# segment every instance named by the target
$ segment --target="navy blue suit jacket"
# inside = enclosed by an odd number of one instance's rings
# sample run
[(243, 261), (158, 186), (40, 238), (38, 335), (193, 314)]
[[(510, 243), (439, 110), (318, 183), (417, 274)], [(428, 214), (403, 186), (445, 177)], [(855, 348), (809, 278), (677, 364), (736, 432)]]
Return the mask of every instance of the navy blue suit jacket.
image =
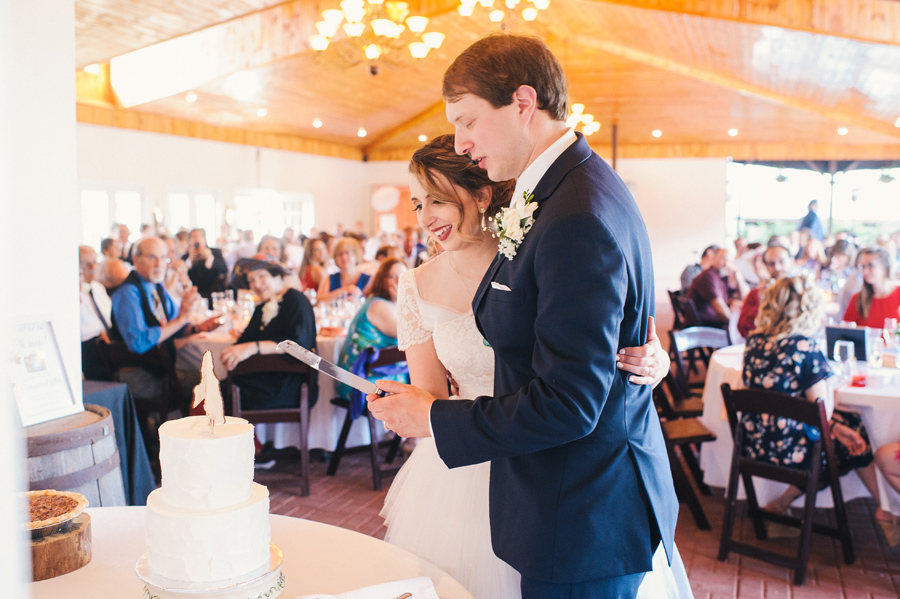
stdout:
[[(491, 460), (490, 513), (494, 553), (528, 577), (565, 584), (652, 570), (653, 537), (661, 538), (671, 557), (678, 506), (658, 417), (653, 406), (650, 387), (632, 384), (615, 366), (614, 354), (621, 347), (642, 345), (647, 338), (647, 321), (654, 308), (654, 281), (648, 235), (639, 210), (623, 182), (580, 136), (553, 164), (533, 192), (538, 205), (533, 226), (511, 262), (500, 254), (482, 281), (473, 303), (477, 324), (495, 352), (494, 396), (467, 400), (439, 400), (432, 405), (431, 420), (439, 455), (450, 468)], [(507, 286), (509, 291), (491, 287), (491, 281)]]

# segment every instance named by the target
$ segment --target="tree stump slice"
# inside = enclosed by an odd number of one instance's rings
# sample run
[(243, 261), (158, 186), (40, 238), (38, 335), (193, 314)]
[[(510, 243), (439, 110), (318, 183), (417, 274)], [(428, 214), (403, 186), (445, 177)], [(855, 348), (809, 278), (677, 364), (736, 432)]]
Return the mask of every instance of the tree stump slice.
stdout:
[(46, 580), (78, 569), (90, 562), (92, 555), (92, 549), (90, 517), (87, 513), (83, 513), (74, 519), (66, 530), (31, 541), (33, 581)]

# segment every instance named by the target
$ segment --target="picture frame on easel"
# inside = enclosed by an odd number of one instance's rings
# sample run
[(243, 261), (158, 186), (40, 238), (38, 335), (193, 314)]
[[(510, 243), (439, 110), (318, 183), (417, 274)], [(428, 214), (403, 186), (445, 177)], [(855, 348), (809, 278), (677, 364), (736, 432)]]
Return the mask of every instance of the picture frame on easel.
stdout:
[(51, 321), (37, 321), (12, 326), (12, 358), (8, 365), (8, 372), (21, 424), (25, 427), (84, 411), (83, 403), (74, 396), (66, 373)]

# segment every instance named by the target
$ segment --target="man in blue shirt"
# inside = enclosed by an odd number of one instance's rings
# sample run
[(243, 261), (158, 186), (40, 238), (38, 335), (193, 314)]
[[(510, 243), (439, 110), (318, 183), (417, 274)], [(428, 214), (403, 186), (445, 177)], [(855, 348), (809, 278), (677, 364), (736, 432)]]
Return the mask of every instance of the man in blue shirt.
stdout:
[[(138, 242), (133, 253), (134, 269), (112, 296), (112, 317), (111, 338), (123, 341), (132, 353), (143, 354), (162, 343), (168, 346), (170, 358), (174, 359), (175, 353), (172, 338), (197, 332), (212, 330), (218, 325), (215, 317), (197, 325), (191, 325), (189, 318), (194, 305), (201, 299), (195, 287), (186, 290), (178, 307), (163, 286), (168, 262), (168, 248), (160, 238), (152, 237)], [(159, 374), (143, 369), (120, 371), (120, 378), (127, 383), (136, 397), (151, 397), (157, 395), (161, 384)]]
[(817, 214), (818, 208), (818, 200), (811, 200), (808, 205), (808, 212), (799, 223), (797, 229), (800, 230), (807, 228), (812, 232), (812, 236), (822, 242), (824, 238), (824, 233), (821, 221)]

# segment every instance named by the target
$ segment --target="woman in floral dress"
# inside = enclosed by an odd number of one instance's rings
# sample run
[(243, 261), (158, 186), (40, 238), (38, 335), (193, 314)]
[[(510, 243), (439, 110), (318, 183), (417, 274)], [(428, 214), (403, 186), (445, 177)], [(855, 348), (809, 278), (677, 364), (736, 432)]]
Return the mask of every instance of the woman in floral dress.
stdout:
[[(811, 277), (796, 276), (779, 279), (763, 293), (755, 328), (747, 339), (744, 357), (743, 380), (746, 387), (779, 392), (813, 401), (826, 395), (827, 390), (825, 379), (832, 374), (827, 361), (814, 338), (821, 328), (824, 314), (824, 302), (820, 291)], [(745, 456), (751, 458), (800, 469), (809, 469), (813, 457), (809, 450), (820, 432), (793, 420), (758, 414), (742, 417), (746, 437)], [(867, 433), (858, 415), (852, 412), (835, 409), (831, 418), (831, 431), (839, 471), (855, 469), (877, 503), (878, 493), (873, 456)], [(784, 514), (792, 501), (803, 493), (798, 487), (789, 487), (781, 496), (768, 505), (765, 509)], [(890, 517), (879, 509), (878, 519)]]

